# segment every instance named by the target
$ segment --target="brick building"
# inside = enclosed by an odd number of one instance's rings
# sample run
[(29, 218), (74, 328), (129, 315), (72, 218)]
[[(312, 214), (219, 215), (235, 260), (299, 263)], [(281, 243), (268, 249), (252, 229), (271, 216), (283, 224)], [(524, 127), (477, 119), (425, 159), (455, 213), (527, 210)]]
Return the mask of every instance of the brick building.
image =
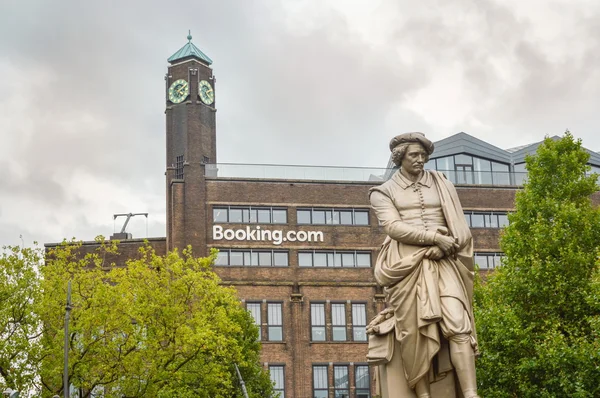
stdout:
[[(365, 357), (367, 349), (365, 324), (384, 307), (384, 297), (373, 276), (372, 266), (385, 236), (369, 208), (368, 189), (388, 178), (394, 171), (391, 164), (384, 168), (347, 168), (302, 166), (221, 164), (216, 161), (216, 82), (209, 58), (190, 41), (170, 58), (165, 86), (166, 116), (166, 173), (167, 237), (149, 240), (159, 253), (191, 245), (195, 254), (205, 256), (213, 248), (221, 250), (214, 268), (225, 284), (235, 286), (244, 305), (253, 315), (261, 330), (262, 358), (283, 398), (372, 397), (375, 391)], [(498, 244), (500, 228), (508, 223), (507, 214), (512, 209), (516, 192), (526, 175), (524, 165), (525, 156), (535, 151), (538, 144), (504, 150), (464, 133), (460, 133), (435, 143), (436, 149), (426, 167), (443, 171), (455, 184), (474, 238), (476, 261), (482, 269), (492, 269), (500, 264), (501, 253)], [(134, 255), (142, 240), (126, 239), (121, 244), (122, 259)], [(592, 168), (600, 172), (600, 155), (590, 151)], [(91, 249), (97, 244), (90, 242), (83, 247)]]

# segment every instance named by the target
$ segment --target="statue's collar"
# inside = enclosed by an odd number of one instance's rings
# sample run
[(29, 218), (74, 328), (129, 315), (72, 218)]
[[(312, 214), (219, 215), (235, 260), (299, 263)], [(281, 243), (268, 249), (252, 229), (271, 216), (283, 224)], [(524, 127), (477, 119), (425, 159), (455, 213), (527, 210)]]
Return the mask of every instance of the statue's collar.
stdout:
[(411, 181), (402, 175), (399, 170), (393, 175), (392, 179), (403, 189), (406, 189), (415, 185), (416, 184), (427, 187), (431, 187), (433, 180), (428, 170), (424, 170), (423, 175), (419, 181), (415, 183)]

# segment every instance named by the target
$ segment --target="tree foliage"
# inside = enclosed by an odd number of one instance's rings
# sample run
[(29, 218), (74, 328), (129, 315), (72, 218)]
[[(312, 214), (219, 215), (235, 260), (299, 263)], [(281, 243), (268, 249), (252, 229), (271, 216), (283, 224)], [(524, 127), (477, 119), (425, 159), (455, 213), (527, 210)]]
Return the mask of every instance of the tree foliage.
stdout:
[(482, 354), (478, 362), (478, 380), (484, 397), (600, 397), (600, 279), (598, 271), (598, 260), (600, 241), (600, 212), (592, 206), (590, 197), (597, 189), (597, 175), (586, 175), (590, 168), (586, 164), (590, 156), (568, 131), (560, 140), (546, 138), (535, 155), (527, 158), (528, 179), (523, 190), (517, 193), (514, 213), (509, 216), (510, 224), (502, 234), (501, 247), (506, 255), (502, 266), (491, 276), (486, 284), (478, 285), (476, 295), (476, 318)]
[(38, 368), (40, 323), (37, 315), (34, 310), (34, 306), (40, 295), (37, 270), (42, 258), (40, 249), (22, 249), (18, 247), (4, 247), (0, 260), (0, 389), (28, 390), (32, 388)]
[(257, 328), (250, 314), (241, 307), (234, 289), (220, 285), (220, 280), (211, 269), (216, 253), (207, 258), (195, 258), (185, 249), (181, 255), (176, 251), (163, 256), (157, 256), (149, 245), (140, 250), (140, 259), (128, 261), (124, 268), (105, 263), (106, 254), (117, 251), (117, 244), (103, 245), (92, 254), (83, 255), (80, 244), (65, 244), (47, 252), (45, 264), (40, 267), (39, 274), (34, 271), (40, 259), (39, 251), (28, 260), (16, 248), (2, 259), (0, 297), (2, 304), (0, 311), (0, 333), (11, 338), (0, 342), (0, 375), (5, 370), (9, 359), (21, 367), (11, 371), (7, 386), (37, 396), (62, 395), (63, 358), (65, 309), (68, 281), (72, 281), (72, 307), (69, 326), (69, 380), (79, 397), (101, 396), (106, 397), (243, 397), (234, 365), (238, 365), (251, 398), (263, 398), (272, 395), (272, 387), (269, 377), (259, 364), (260, 345)]

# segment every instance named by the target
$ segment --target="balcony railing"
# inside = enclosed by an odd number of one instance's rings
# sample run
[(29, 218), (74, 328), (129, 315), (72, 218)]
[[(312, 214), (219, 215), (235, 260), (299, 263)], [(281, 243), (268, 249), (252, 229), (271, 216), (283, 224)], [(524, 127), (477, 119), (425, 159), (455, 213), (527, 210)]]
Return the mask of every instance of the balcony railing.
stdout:
[[(350, 167), (316, 166), (284, 165), (250, 164), (218, 163), (218, 164), (205, 164), (205, 176), (211, 178), (237, 178), (260, 179), (305, 180), (329, 181), (364, 182), (381, 182), (390, 178), (396, 169), (380, 168)], [(444, 173), (451, 182), (458, 185), (482, 185), (505, 186), (518, 186), (522, 185), (528, 173), (511, 172), (456, 170), (439, 170)]]
[(313, 166), (287, 165), (249, 164), (217, 163), (219, 164), (206, 164), (205, 169), (205, 173), (206, 177), (228, 178), (280, 179), (303, 180), (336, 181), (371, 182), (385, 181), (387, 175), (391, 175), (393, 169), (381, 168), (347, 167)]

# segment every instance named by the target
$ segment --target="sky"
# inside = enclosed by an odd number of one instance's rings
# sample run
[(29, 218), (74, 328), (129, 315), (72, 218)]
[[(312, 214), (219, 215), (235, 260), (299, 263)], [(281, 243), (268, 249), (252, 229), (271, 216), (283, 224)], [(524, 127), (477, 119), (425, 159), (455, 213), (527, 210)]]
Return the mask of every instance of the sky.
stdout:
[(589, 150), (600, 151), (600, 3), (596, 0), (304, 0), (200, 0), (160, 1), (0, 0), (0, 246), (55, 242), (73, 238), (87, 240), (119, 230), (124, 219), (113, 220), (114, 213), (145, 212), (150, 216), (133, 218), (128, 229), (137, 238), (165, 236), (165, 76), (168, 58), (186, 43), (189, 28), (195, 44), (213, 60), (217, 114), (217, 156), (219, 162), (384, 167), (389, 157), (388, 141), (400, 132), (423, 131), (434, 142), (462, 131), (504, 149), (535, 142), (569, 129)]

